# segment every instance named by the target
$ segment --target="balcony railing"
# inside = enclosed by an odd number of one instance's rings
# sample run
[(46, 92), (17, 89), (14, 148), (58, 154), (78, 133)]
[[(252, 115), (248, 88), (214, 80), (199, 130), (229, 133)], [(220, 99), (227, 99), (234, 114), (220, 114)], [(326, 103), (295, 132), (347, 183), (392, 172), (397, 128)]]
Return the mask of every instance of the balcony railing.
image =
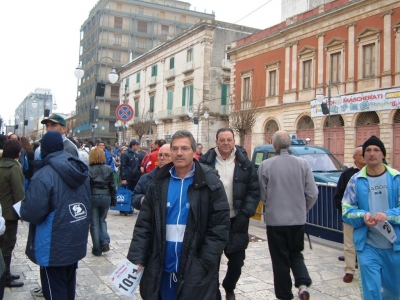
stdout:
[(150, 77), (150, 78), (148, 82), (149, 87), (151, 85), (157, 84), (156, 83), (157, 76), (154, 76)]
[(229, 115), (229, 106), (227, 105), (221, 105), (219, 108), (219, 114), (222, 115)]
[(173, 110), (171, 109), (169, 110), (165, 110), (158, 112), (158, 117), (160, 120), (165, 119), (172, 119), (174, 117)]
[(169, 79), (175, 77), (175, 69), (173, 68), (174, 69), (170, 69), (165, 72), (165, 79)]
[(140, 84), (140, 82), (136, 83), (132, 85), (133, 91), (137, 91), (141, 89)]
[(230, 60), (226, 59), (222, 59), (221, 64), (222, 69), (231, 69), (231, 64)]
[(180, 106), (182, 107), (178, 107), (173, 110), (173, 115), (177, 117), (183, 116), (187, 116), (188, 114), (188, 107), (186, 106)]
[(189, 72), (194, 70), (194, 62), (192, 61), (188, 61), (190, 62), (185, 62), (187, 63), (183, 64), (182, 68), (182, 72), (185, 73)]

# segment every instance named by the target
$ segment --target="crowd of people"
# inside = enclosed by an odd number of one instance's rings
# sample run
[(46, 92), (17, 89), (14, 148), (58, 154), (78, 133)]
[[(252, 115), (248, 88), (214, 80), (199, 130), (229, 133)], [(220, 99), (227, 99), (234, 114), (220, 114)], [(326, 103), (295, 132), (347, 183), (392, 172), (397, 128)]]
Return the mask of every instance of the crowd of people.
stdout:
[[(66, 122), (60, 115), (53, 114), (42, 121), (47, 130), (39, 143), (30, 144), (28, 139), (14, 134), (0, 135), (0, 300), (6, 287), (18, 288), (24, 285), (20, 275), (11, 273), (12, 253), (16, 244), (19, 220), (30, 225), (25, 255), (40, 268), (41, 287), (34, 291), (36, 296), (43, 296), (47, 299), (75, 299), (77, 263), (87, 254), (87, 241), (90, 232), (93, 256), (100, 256), (109, 251), (111, 242), (107, 229), (107, 215), (110, 208), (116, 206), (118, 196), (117, 187), (123, 185), (132, 192), (131, 205), (139, 211), (127, 257), (140, 271), (144, 268), (140, 293), (143, 299), (221, 299), (219, 272), (222, 254), (227, 257), (227, 270), (221, 282), (227, 300), (236, 299), (235, 291), (246, 257), (246, 249), (249, 243), (248, 231), (250, 219), (255, 213), (260, 201), (265, 205), (266, 232), (273, 269), (275, 295), (279, 299), (293, 299), (292, 285), (298, 289), (297, 298), (304, 300), (310, 299), (309, 285), (313, 284), (302, 254), (307, 213), (317, 201), (318, 190), (308, 161), (290, 154), (291, 137), (286, 131), (278, 131), (273, 135), (272, 143), (277, 155), (262, 162), (257, 173), (245, 150), (236, 144), (233, 129), (221, 127), (216, 134), (215, 146), (203, 153), (203, 145), (197, 142), (189, 131), (179, 130), (173, 134), (169, 145), (162, 138), (151, 144), (149, 153), (133, 138), (127, 146), (115, 143), (113, 149), (103, 141), (76, 141), (65, 136)], [(338, 209), (343, 213), (345, 274), (343, 282), (352, 282), (357, 260), (360, 272), (363, 299), (400, 299), (400, 286), (395, 278), (400, 278), (400, 240), (381, 232), (393, 231), (400, 236), (400, 173), (384, 164), (386, 150), (380, 138), (373, 136), (354, 150), (355, 167), (343, 172), (337, 186), (334, 201)]]

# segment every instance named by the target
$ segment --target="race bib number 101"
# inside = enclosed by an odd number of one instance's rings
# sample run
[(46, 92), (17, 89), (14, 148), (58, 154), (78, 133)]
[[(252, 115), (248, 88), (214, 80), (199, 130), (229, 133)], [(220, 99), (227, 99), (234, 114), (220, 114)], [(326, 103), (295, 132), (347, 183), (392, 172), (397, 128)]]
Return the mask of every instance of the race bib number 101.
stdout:
[(128, 297), (132, 297), (136, 290), (140, 282), (144, 269), (144, 268), (138, 273), (136, 273), (138, 267), (127, 260), (124, 260), (117, 268), (109, 277), (117, 289), (123, 294)]

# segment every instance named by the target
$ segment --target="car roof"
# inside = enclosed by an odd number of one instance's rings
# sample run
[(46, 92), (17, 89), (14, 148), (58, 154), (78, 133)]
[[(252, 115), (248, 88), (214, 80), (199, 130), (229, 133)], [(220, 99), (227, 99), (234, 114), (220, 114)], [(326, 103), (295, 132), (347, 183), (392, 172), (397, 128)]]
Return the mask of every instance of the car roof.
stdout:
[[(329, 153), (326, 149), (318, 146), (302, 145), (291, 145), (289, 148), (292, 153), (295, 154), (299, 155), (315, 153), (316, 154), (325, 154)], [(271, 152), (275, 152), (275, 150), (272, 145), (273, 144), (267, 144), (265, 145), (260, 145), (255, 147), (254, 152), (262, 152), (266, 151)]]

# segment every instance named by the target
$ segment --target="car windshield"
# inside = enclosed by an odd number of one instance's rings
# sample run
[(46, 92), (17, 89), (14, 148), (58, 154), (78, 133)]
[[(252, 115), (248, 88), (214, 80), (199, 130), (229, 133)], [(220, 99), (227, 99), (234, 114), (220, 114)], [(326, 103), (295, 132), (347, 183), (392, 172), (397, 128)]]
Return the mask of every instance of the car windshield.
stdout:
[(343, 171), (342, 167), (338, 160), (333, 157), (333, 155), (325, 153), (314, 153), (310, 154), (306, 154), (302, 155), (299, 156), (307, 160), (313, 172), (330, 172)]

